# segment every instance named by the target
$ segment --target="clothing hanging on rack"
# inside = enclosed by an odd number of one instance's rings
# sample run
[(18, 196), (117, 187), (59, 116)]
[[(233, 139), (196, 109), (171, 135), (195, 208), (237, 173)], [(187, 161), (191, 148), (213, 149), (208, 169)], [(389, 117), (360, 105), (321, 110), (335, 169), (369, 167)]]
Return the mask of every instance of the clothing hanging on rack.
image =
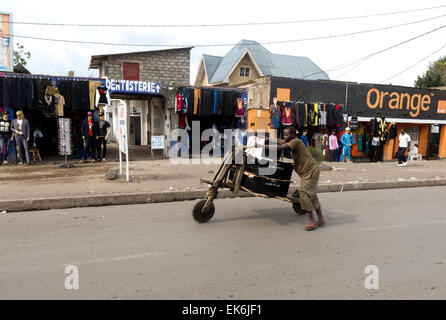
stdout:
[(104, 86), (101, 86), (96, 89), (95, 102), (95, 106), (97, 109), (99, 103), (100, 104), (110, 105), (110, 94), (108, 88)]

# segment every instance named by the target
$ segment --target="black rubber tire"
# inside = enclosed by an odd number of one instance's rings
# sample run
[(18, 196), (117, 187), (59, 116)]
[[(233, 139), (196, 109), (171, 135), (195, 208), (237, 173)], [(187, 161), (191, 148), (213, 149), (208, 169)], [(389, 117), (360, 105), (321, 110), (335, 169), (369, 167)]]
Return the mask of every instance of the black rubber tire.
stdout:
[(193, 218), (199, 223), (205, 223), (212, 219), (214, 215), (215, 211), (215, 207), (213, 203), (211, 204), (210, 208), (207, 209), (206, 212), (202, 213), (202, 209), (204, 206), (206, 202), (206, 200), (202, 200), (195, 204), (195, 205), (193, 209)]
[(307, 213), (301, 209), (300, 203), (292, 203), (293, 209), (294, 210), (296, 214), (300, 215), (304, 215)]

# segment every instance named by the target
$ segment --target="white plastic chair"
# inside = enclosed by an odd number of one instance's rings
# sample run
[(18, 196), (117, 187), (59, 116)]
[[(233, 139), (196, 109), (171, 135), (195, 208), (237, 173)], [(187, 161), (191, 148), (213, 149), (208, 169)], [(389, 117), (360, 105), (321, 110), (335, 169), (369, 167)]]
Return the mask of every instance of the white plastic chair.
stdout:
[(415, 159), (420, 160), (422, 160), (422, 155), (418, 154), (418, 149), (417, 147), (413, 147), (408, 153), (408, 157), (411, 161)]

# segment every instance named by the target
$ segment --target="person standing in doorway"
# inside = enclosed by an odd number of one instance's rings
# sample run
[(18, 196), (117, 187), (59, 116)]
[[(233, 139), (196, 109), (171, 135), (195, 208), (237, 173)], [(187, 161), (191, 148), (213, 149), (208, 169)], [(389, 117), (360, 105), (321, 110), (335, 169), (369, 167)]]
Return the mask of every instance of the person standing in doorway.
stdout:
[[(97, 150), (96, 159), (98, 159), (98, 161), (106, 161), (107, 144), (107, 140), (111, 130), (111, 126), (109, 122), (104, 119), (104, 114), (102, 111), (99, 115), (99, 120), (98, 124), (99, 132), (99, 137), (97, 141)], [(101, 151), (101, 145), (102, 147), (102, 154)]]
[(87, 162), (87, 156), (89, 156), (92, 161), (98, 160), (96, 158), (96, 140), (98, 140), (99, 136), (98, 137), (99, 131), (97, 122), (94, 122), (92, 112), (88, 112), (87, 119), (83, 121), (82, 128), (82, 134), (84, 149), (84, 161)]
[[(26, 163), (30, 166), (30, 160), (28, 142), (30, 138), (30, 128), (28, 120), (24, 118), (24, 113), (20, 110), (16, 112), (17, 119), (12, 120), (11, 129), (14, 134), (17, 149), (17, 153), (20, 158), (20, 164), (24, 164), (24, 160), (26, 159)], [(25, 154), (23, 156), (22, 148)]]
[(0, 120), (0, 164), (8, 164), (8, 155), (9, 145), (11, 137), (11, 121), (8, 120), (9, 116), (9, 112), (8, 111), (4, 111)]
[(336, 134), (336, 130), (332, 130), (332, 132), (329, 138), (329, 161), (332, 162), (336, 162), (338, 146), (338, 143)]
[(397, 155), (398, 157), (398, 165), (396, 166), (407, 166), (407, 159), (405, 156), (405, 152), (410, 150), (411, 140), (410, 136), (406, 133), (405, 129), (401, 129), (401, 131), (399, 137), (399, 146)]
[(352, 137), (350, 133), (350, 128), (348, 127), (344, 130), (346, 130), (341, 139), (341, 141), (343, 148), (342, 157), (341, 162), (344, 162), (345, 158), (346, 155), (349, 163), (351, 159), (351, 157)]

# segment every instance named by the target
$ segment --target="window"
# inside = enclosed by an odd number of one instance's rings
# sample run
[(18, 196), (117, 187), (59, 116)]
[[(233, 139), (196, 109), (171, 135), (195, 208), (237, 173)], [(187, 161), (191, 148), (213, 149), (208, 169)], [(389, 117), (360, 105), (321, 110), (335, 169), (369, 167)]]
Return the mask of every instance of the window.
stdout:
[(140, 80), (139, 75), (139, 63), (123, 62), (123, 79), (126, 80), (135, 80), (139, 81)]
[(412, 142), (411, 144), (412, 146), (416, 144), (418, 144), (419, 140), (419, 127), (406, 127), (405, 129), (406, 133), (410, 136)]
[(248, 67), (241, 67), (240, 70), (240, 77), (245, 77), (249, 78), (250, 68)]

